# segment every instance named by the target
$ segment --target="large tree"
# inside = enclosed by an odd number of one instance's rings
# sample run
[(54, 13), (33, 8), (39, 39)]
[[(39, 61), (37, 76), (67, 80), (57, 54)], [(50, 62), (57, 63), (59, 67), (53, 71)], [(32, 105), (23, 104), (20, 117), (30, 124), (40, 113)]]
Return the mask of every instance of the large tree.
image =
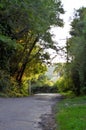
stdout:
[(77, 94), (78, 95), (83, 92), (84, 93), (86, 93), (86, 8), (81, 8), (75, 12), (75, 16), (74, 19), (71, 24), (72, 27), (70, 33), (71, 34), (71, 38), (69, 40), (69, 46), (70, 44), (69, 50), (69, 54), (71, 58), (71, 66), (72, 78), (75, 85), (75, 90)]
[[(4, 64), (9, 67), (8, 68), (12, 75), (16, 75), (16, 77), (17, 81), (21, 82), (22, 77), (28, 64), (31, 60), (31, 57), (33, 60), (33, 57), (38, 56), (38, 60), (39, 58), (39, 57), (44, 60), (44, 58), (47, 59), (49, 58), (47, 54), (44, 50), (45, 49), (51, 48), (57, 51), (57, 46), (52, 40), (50, 32), (50, 28), (53, 26), (63, 26), (63, 22), (61, 18), (60, 19), (60, 14), (63, 14), (64, 12), (63, 7), (62, 9), (61, 1), (59, 0), (42, 0), (38, 1), (34, 0), (33, 1), (29, 0), (22, 1), (18, 0), (1, 0), (0, 5), (0, 40), (1, 50), (1, 54), (2, 55), (4, 51), (5, 59), (1, 56), (0, 60), (1, 64)], [(33, 54), (34, 48), (38, 46), (40, 46), (39, 48), (33, 56)], [(9, 61), (9, 65), (8, 63), (7, 61)], [(3, 36), (3, 40), (2, 38)], [(13, 64), (13, 68), (12, 66)]]

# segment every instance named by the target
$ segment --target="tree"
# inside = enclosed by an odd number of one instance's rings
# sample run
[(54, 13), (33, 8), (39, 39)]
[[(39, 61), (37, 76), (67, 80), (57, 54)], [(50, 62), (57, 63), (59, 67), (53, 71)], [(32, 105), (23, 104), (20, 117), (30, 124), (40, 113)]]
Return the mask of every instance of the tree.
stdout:
[(69, 49), (69, 53), (71, 58), (71, 62), (72, 66), (71, 65), (72, 77), (73, 81), (75, 85), (75, 90), (77, 95), (79, 95), (81, 93), (86, 93), (86, 59), (85, 61), (86, 57), (86, 8), (81, 8), (75, 12), (75, 17), (71, 24), (72, 28), (70, 32), (71, 36), (71, 38), (69, 40), (69, 45), (70, 45)]
[[(32, 63), (32, 60), (35, 62), (32, 64), (36, 64), (35, 60), (32, 59), (42, 59), (40, 63), (44, 62), (44, 58), (48, 60), (50, 58), (49, 57), (48, 53), (45, 53), (45, 49), (51, 48), (57, 51), (57, 46), (52, 40), (52, 35), (50, 34), (50, 30), (51, 26), (63, 26), (63, 22), (61, 18), (60, 20), (60, 14), (63, 14), (64, 12), (62, 5), (60, 0), (53, 0), (49, 1), (43, 0), (38, 1), (38, 2), (34, 0), (33, 1), (29, 0), (24, 1), (16, 0), (1, 0), (0, 3), (0, 44), (2, 49), (1, 50), (1, 54), (2, 56), (3, 52), (6, 52), (6, 55), (4, 54), (6, 58), (2, 57), (0, 57), (0, 61), (1, 63), (3, 58), (3, 60), (2, 67), (3, 65), (3, 64), (7, 64), (9, 71), (7, 70), (10, 74), (12, 77), (16, 78), (17, 81), (20, 82), (22, 81), (22, 78), (26, 71), (27, 66)], [(37, 49), (35, 55), (33, 52), (36, 50), (34, 49), (38, 46), (40, 47)], [(10, 39), (10, 42), (7, 42), (7, 39)], [(31, 65), (32, 67), (34, 66), (32, 65)], [(8, 63), (9, 60), (9, 65)]]
[(74, 93), (72, 92), (74, 88), (72, 87), (74, 87), (72, 78), (71, 77), (71, 70), (70, 72), (71, 63), (67, 63), (69, 62), (67, 61), (64, 63), (59, 63), (55, 64), (55, 68), (54, 72), (57, 73), (58, 77), (56, 83), (55, 84), (60, 92), (67, 92), (71, 94)]

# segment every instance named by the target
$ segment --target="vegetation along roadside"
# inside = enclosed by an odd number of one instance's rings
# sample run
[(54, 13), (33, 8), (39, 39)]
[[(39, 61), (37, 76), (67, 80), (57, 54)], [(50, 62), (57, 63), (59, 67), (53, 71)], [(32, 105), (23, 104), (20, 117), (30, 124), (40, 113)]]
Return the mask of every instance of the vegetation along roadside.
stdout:
[(56, 107), (56, 111), (59, 111), (56, 113), (56, 117), (55, 118), (58, 125), (57, 128), (58, 126), (57, 130), (86, 130), (86, 96), (82, 96), (84, 97), (78, 97), (69, 99), (65, 99), (58, 103), (60, 104), (57, 106)]

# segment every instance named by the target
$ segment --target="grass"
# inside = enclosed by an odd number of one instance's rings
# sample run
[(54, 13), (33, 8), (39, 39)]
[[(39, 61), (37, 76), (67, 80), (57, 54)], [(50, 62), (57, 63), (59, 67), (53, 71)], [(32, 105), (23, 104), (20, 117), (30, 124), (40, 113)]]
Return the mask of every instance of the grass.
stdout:
[(56, 117), (56, 121), (58, 125), (58, 126), (57, 130), (86, 130), (86, 96), (82, 97), (80, 97), (69, 99), (65, 99), (59, 103), (60, 104), (56, 107), (58, 112), (57, 111)]
[(8, 97), (7, 94), (0, 92), (0, 97), (6, 97), (7, 98)]

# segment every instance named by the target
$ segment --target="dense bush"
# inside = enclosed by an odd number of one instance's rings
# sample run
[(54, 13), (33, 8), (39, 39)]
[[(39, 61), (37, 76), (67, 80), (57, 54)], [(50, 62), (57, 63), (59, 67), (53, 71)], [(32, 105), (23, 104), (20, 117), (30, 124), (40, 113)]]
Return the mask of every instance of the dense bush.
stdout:
[(60, 92), (64, 92), (71, 91), (73, 90), (73, 86), (74, 86), (71, 78), (70, 77), (62, 76), (64, 77), (60, 77), (55, 84), (58, 88), (59, 93)]
[(10, 77), (9, 73), (5, 72), (7, 71), (1, 70), (0, 71), (0, 91), (4, 91), (7, 87), (10, 87), (11, 83), (10, 85), (11, 81), (10, 83)]
[(21, 83), (21, 87), (14, 79), (15, 78), (13, 78), (9, 75), (10, 74), (3, 70), (0, 70), (0, 96), (3, 97), (18, 97), (27, 96), (28, 95), (28, 91), (23, 83), (22, 85)]

